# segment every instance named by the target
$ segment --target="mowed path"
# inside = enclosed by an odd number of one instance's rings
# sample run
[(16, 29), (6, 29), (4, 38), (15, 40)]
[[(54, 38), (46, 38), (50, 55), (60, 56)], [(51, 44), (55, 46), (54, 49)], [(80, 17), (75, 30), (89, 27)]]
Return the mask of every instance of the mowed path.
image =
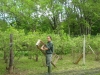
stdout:
[[(93, 69), (84, 70), (74, 71), (76, 70), (62, 72), (63, 73), (53, 73), (50, 75), (100, 75), (100, 68), (97, 68)], [(48, 75), (45, 73), (41, 74), (36, 74), (39, 75)]]

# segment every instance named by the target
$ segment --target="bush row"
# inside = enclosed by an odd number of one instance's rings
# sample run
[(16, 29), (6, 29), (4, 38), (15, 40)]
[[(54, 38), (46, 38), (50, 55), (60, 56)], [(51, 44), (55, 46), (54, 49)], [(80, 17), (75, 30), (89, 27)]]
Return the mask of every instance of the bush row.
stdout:
[[(10, 28), (4, 32), (0, 31), (0, 50), (2, 51), (7, 50), (5, 51), (9, 51), (9, 47), (10, 41), (9, 43), (10, 38), (9, 38), (11, 33), (12, 35), (13, 33), (13, 50), (16, 51), (29, 51), (26, 53), (30, 53), (27, 55), (33, 55), (37, 53), (40, 54), (42, 53), (36, 48), (36, 43), (38, 39), (41, 39), (45, 44), (47, 41), (47, 37), (49, 34), (52, 38), (52, 39), (54, 46), (54, 52), (58, 54), (67, 54), (72, 52), (73, 51), (78, 52), (82, 52), (83, 46), (83, 42), (84, 38), (83, 36), (71, 37), (62, 32), (61, 34), (48, 33), (44, 32), (46, 33), (36, 32), (30, 32), (27, 34), (24, 33), (24, 30), (17, 30), (11, 27), (12, 28)], [(86, 38), (86, 50), (90, 49), (89, 48), (88, 46), (90, 45), (94, 51), (100, 51), (100, 45), (99, 47), (100, 43), (100, 35), (95, 36), (87, 35)]]

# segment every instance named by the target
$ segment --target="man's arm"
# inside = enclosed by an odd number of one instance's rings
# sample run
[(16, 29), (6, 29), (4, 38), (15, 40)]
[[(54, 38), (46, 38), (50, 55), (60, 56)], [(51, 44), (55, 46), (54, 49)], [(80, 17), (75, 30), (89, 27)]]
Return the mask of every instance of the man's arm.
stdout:
[(41, 50), (50, 50), (48, 49), (52, 48), (53, 44), (51, 42), (49, 45), (45, 46), (43, 45), (41, 48)]
[(41, 48), (41, 50), (48, 50), (48, 48), (43, 45)]

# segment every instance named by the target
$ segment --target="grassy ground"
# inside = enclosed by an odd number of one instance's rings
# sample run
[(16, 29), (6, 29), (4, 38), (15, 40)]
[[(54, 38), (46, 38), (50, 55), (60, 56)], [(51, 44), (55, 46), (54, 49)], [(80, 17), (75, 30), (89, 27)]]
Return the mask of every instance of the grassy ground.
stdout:
[(6, 63), (5, 65), (2, 55), (3, 57), (3, 53), (0, 52), (0, 75), (4, 75), (6, 72), (6, 68), (5, 70)]
[[(99, 69), (100, 69), (100, 61), (95, 61), (94, 59), (94, 55), (92, 54), (88, 54), (86, 57), (86, 63), (87, 64), (83, 65), (82, 58), (78, 65), (73, 64), (72, 56), (70, 55), (64, 55), (62, 60), (59, 60), (56, 65), (57, 67), (58, 68), (54, 68), (52, 65), (52, 73), (56, 74), (55, 75), (59, 74), (57, 75), (69, 75), (67, 74), (72, 75), (70, 74), (74, 75), (78, 75), (78, 73), (82, 73), (83, 72), (88, 75), (92, 75), (91, 70), (92, 72), (94, 71), (94, 73), (98, 70), (95, 69)], [(43, 66), (43, 61), (45, 61), (45, 60), (44, 56), (39, 56), (39, 61), (37, 62), (33, 59), (28, 59), (28, 57), (21, 57), (17, 62), (17, 58), (15, 58), (15, 68), (14, 66), (15, 70), (14, 68), (15, 75), (36, 75), (41, 74), (39, 75), (43, 74), (44, 75), (47, 71), (47, 67), (45, 66)], [(3, 59), (2, 58), (4, 57), (0, 57), (0, 75), (5, 75), (6, 71), (5, 70), (5, 66), (6, 66)], [(94, 75), (100, 75), (100, 73), (96, 73), (98, 74), (93, 74)], [(89, 71), (89, 73), (86, 72)], [(95, 72), (94, 70), (95, 70), (96, 70)], [(90, 72), (91, 74), (89, 74)], [(75, 59), (76, 61), (76, 58)]]

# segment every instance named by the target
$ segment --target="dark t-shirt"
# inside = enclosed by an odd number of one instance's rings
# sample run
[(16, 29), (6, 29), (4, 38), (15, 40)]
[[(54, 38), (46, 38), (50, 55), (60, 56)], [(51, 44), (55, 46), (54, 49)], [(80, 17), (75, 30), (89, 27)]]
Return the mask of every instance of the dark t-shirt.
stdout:
[(53, 44), (50, 40), (50, 42), (47, 42), (46, 48), (47, 46), (48, 50), (46, 50), (46, 54), (52, 54), (53, 52)]

